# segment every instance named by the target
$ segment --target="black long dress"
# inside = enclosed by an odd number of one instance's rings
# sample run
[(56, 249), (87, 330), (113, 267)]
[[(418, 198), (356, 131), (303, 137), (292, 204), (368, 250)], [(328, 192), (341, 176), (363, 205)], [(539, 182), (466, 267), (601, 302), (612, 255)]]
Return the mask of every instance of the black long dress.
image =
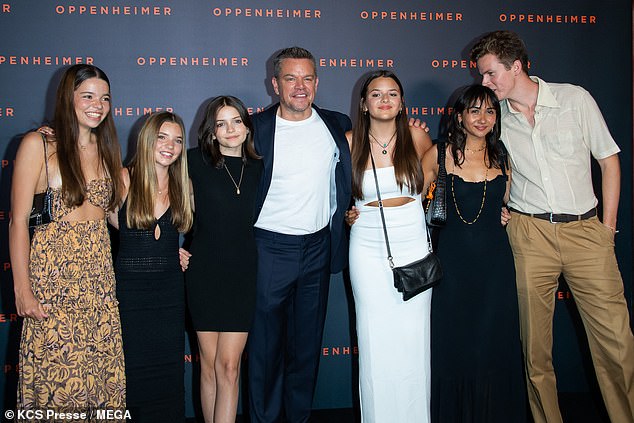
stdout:
[[(188, 164), (194, 192), (195, 212), (193, 237), (190, 249), (192, 255), (186, 275), (187, 302), (194, 329), (198, 331), (239, 332), (248, 332), (251, 326), (255, 305), (257, 253), (253, 229), (256, 193), (262, 169), (261, 160), (249, 160), (244, 167), (241, 184), (242, 162), (241, 157), (224, 157), (227, 168), (217, 168), (204, 158), (199, 148), (188, 150)], [(240, 194), (236, 192), (235, 184), (239, 184)]]
[(465, 224), (457, 214), (455, 203), (466, 222), (473, 221), (481, 207), (485, 182), (473, 183), (464, 181), (458, 176), (447, 174), (447, 224), (440, 232), (437, 251), (443, 267), (444, 277), (433, 293), (431, 319), (432, 423), (521, 423), (526, 421), (525, 388), (519, 331), (518, 310), (513, 257), (505, 231), (500, 222), (500, 213), (507, 180), (506, 175), (501, 175), (486, 184), (485, 202), (480, 216), (473, 224)]
[(131, 412), (133, 422), (183, 422), (185, 418), (184, 389), (184, 334), (185, 300), (183, 274), (179, 262), (179, 233), (172, 223), (171, 209), (167, 210), (156, 222), (160, 229), (160, 238), (155, 240), (155, 230), (129, 229), (126, 224), (126, 203), (119, 212), (119, 250), (115, 264), (115, 272), (122, 329), (127, 392), (127, 409)]

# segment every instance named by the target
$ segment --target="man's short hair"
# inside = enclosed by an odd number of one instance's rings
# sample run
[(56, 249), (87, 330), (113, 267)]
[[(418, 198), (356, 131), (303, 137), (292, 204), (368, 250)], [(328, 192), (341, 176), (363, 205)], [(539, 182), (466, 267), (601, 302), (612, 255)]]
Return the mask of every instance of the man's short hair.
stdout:
[(281, 70), (281, 61), (284, 59), (307, 59), (311, 61), (313, 65), (316, 75), (316, 62), (314, 57), (311, 52), (305, 49), (300, 47), (295, 46), (293, 47), (289, 47), (281, 50), (275, 58), (273, 63), (274, 67), (274, 76), (276, 79), (279, 78)]
[(521, 62), (523, 71), (528, 75), (528, 65), (529, 63), (527, 50), (525, 45), (516, 32), (499, 30), (490, 33), (486, 35), (475, 44), (471, 50), (470, 55), (471, 60), (477, 62), (477, 60), (486, 55), (491, 54), (495, 55), (502, 64), (509, 70), (516, 59)]

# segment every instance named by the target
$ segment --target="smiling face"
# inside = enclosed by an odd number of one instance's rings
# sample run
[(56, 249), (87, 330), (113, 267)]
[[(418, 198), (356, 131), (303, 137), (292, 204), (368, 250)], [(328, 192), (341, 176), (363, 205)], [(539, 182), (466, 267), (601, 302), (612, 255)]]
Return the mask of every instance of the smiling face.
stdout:
[(154, 158), (157, 166), (169, 167), (172, 164), (180, 157), (183, 149), (183, 135), (181, 127), (179, 124), (172, 122), (164, 122), (161, 126), (158, 132), (154, 146)]
[(94, 77), (85, 80), (80, 84), (74, 92), (73, 97), (74, 107), (78, 122), (80, 128), (89, 129), (97, 128), (106, 117), (110, 110), (110, 90), (107, 81)]
[(480, 140), (484, 140), (486, 136), (493, 128), (496, 123), (497, 115), (495, 107), (488, 101), (477, 101), (458, 115), (458, 120), (462, 125), (467, 136), (467, 139)]
[(245, 124), (239, 112), (235, 107), (229, 106), (224, 106), (218, 110), (216, 117), (214, 135), (218, 142), (220, 151), (223, 155), (228, 156), (240, 157), (242, 154), (242, 145), (246, 140), (249, 130)]
[(400, 88), (394, 79), (386, 77), (378, 77), (371, 81), (367, 88), (367, 92), (363, 104), (363, 111), (367, 111), (372, 119), (383, 120), (391, 120), (395, 118), (402, 109), (402, 100)]
[(318, 80), (313, 63), (310, 59), (300, 59), (286, 58), (281, 61), (280, 66), (280, 72), (278, 78), (272, 77), (272, 83), (275, 93), (280, 97), (280, 116), (285, 119), (289, 120), (298, 121), (306, 119), (311, 116), (311, 108), (318, 85)]

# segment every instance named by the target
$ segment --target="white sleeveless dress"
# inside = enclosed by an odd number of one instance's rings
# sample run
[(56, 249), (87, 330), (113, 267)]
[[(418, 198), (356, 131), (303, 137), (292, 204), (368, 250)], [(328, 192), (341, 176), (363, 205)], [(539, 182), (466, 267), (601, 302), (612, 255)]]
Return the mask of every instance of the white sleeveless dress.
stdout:
[[(360, 211), (360, 218), (352, 225), (350, 237), (350, 274), (355, 303), (359, 354), (359, 383), (362, 423), (398, 422), (403, 423), (428, 423), (430, 419), (430, 318), (432, 288), (405, 302), (401, 294), (394, 288), (392, 272), (389, 267), (379, 208), (364, 205), (377, 199), (374, 177), (371, 169), (365, 172), (363, 184), (364, 200), (356, 200), (356, 206)], [(428, 255), (425, 221), (420, 195), (410, 195), (406, 185), (401, 192), (396, 182), (393, 167), (376, 168), (382, 200), (397, 197), (410, 197), (416, 200), (401, 206), (384, 208), (385, 217), (390, 244), (395, 266), (402, 266)]]

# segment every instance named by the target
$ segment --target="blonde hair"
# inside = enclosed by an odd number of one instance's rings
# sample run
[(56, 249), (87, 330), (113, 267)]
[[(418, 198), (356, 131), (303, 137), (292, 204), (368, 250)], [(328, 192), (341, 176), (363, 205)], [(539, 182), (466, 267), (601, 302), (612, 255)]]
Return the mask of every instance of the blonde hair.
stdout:
[(184, 125), (182, 119), (176, 114), (169, 112), (160, 112), (151, 115), (146, 121), (140, 131), (137, 141), (137, 146), (135, 154), (129, 167), (130, 173), (130, 187), (127, 202), (127, 224), (128, 228), (145, 229), (152, 229), (156, 223), (154, 214), (155, 194), (158, 190), (158, 184), (155, 163), (154, 150), (160, 128), (166, 122), (178, 124), (181, 128), (183, 139), (183, 149), (178, 159), (170, 165), (168, 170), (169, 178), (168, 184), (169, 198), (172, 217), (172, 222), (177, 228), (179, 232), (186, 232), (192, 227), (193, 217), (190, 196), (190, 190)]

